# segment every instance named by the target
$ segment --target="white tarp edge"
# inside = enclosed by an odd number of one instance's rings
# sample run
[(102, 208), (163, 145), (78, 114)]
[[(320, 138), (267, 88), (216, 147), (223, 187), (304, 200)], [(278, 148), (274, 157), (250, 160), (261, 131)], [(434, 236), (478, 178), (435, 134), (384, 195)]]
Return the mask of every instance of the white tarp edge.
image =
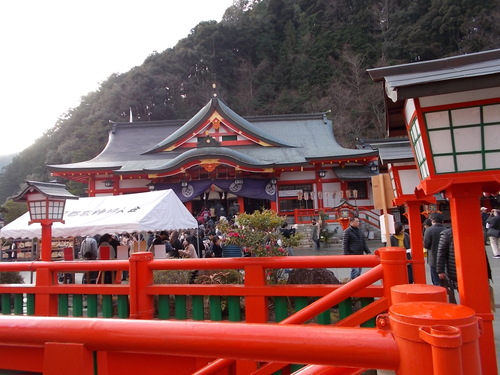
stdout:
[[(76, 200), (67, 200), (63, 219), (65, 223), (53, 223), (52, 230), (52, 237), (70, 237), (110, 233), (116, 233), (196, 228), (198, 225), (196, 220), (171, 189), (141, 193), (112, 196), (87, 197)], [(28, 212), (0, 230), (0, 238), (41, 238), (41, 226), (38, 222), (28, 225), (30, 218)]]

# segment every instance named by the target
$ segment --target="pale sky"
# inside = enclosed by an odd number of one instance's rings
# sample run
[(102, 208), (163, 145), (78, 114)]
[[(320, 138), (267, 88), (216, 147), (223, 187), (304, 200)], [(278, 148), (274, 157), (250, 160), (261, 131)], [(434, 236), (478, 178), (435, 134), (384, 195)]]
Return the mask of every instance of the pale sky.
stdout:
[(123, 73), (140, 64), (154, 51), (161, 52), (173, 46), (181, 39), (187, 37), (189, 33), (199, 22), (211, 20), (220, 21), (226, 9), (233, 4), (232, 0), (34, 0), (2, 1), (0, 5), (0, 38), (2, 50), (0, 61), (0, 155), (19, 152), (28, 147), (47, 130), (53, 127), (60, 116), (79, 105), (81, 97), (95, 90), (113, 73)]

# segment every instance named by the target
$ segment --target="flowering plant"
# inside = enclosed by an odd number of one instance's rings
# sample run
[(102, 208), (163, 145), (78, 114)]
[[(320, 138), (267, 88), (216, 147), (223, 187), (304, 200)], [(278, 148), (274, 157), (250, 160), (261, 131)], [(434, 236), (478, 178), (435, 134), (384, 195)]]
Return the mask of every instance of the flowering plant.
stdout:
[(275, 256), (284, 256), (288, 255), (287, 247), (297, 245), (301, 237), (300, 233), (287, 239), (281, 233), (279, 228), (285, 219), (272, 210), (264, 210), (262, 211), (256, 211), (252, 214), (243, 213), (238, 215), (236, 224), (231, 226), (229, 222), (219, 223), (218, 228), (223, 234), (222, 245), (236, 245), (242, 247), (246, 253), (252, 256), (262, 257)]

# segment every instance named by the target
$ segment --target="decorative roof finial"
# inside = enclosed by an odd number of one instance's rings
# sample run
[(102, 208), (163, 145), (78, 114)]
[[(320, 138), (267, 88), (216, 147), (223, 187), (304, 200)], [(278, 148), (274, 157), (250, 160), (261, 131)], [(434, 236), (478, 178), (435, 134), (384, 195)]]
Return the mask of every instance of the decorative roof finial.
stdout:
[(214, 83), (212, 84), (213, 92), (213, 96), (214, 98), (217, 97), (216, 88), (216, 83)]

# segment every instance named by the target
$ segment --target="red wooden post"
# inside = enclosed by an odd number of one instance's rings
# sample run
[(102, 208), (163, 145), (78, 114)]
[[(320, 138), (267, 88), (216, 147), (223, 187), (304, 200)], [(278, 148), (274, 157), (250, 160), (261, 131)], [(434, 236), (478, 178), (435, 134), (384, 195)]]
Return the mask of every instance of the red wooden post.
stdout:
[(52, 220), (44, 220), (41, 224), (42, 233), (41, 234), (42, 239), (41, 244), (41, 261), (52, 261)]
[(277, 203), (276, 201), (271, 201), (270, 204), (270, 209), (276, 212), (278, 212), (278, 208)]
[(243, 213), (245, 212), (244, 197), (240, 196), (238, 196), (237, 201), (239, 205), (239, 213)]
[[(42, 293), (37, 293), (35, 300), (35, 315), (40, 316), (57, 316), (58, 312), (58, 299), (56, 294)], [(57, 283), (57, 273), (47, 268), (38, 268), (36, 275), (36, 285), (37, 289), (41, 287), (51, 286)]]
[[(263, 296), (246, 296), (246, 323), (266, 323), (268, 320), (268, 304), (267, 297)], [(247, 266), (245, 269), (245, 287), (262, 287), (266, 285), (265, 274), (265, 269), (261, 266)]]
[(148, 267), (148, 263), (153, 260), (153, 254), (149, 252), (139, 252), (137, 253), (132, 253), (129, 261), (130, 267), (129, 283), (130, 287), (130, 318), (135, 319), (152, 319), (154, 314), (154, 303), (153, 296), (146, 294), (146, 287), (147, 287), (153, 284), (153, 271)]
[(490, 303), (489, 287), (482, 227), (479, 206), (479, 198), (482, 194), (481, 184), (455, 184), (445, 191), (450, 203), (451, 219), (452, 226), (460, 303), (473, 309), (483, 322), (483, 331), (479, 341), (482, 365), (482, 374), (497, 374), (496, 354), (493, 327), (493, 316)]
[(402, 285), (397, 285), (392, 287), (391, 290), (392, 303), (395, 304), (407, 302), (432, 301), (437, 302), (447, 302), (447, 292), (445, 288), (438, 286), (422, 284), (406, 284)]
[(464, 306), (438, 302), (424, 302), (420, 301), (395, 304), (390, 307), (388, 320), (383, 314), (378, 317), (377, 324), (380, 329), (389, 329), (395, 338), (399, 352), (400, 360), (398, 368), (398, 375), (437, 374), (449, 375), (454, 374), (485, 374), (481, 370), (478, 342), (479, 332), (478, 320), (473, 310)]
[(376, 250), (376, 255), (379, 255), (383, 271), (384, 296), (388, 299), (389, 306), (392, 304), (391, 287), (396, 285), (407, 284), (408, 282), (407, 261), (405, 249), (397, 247), (386, 247)]

